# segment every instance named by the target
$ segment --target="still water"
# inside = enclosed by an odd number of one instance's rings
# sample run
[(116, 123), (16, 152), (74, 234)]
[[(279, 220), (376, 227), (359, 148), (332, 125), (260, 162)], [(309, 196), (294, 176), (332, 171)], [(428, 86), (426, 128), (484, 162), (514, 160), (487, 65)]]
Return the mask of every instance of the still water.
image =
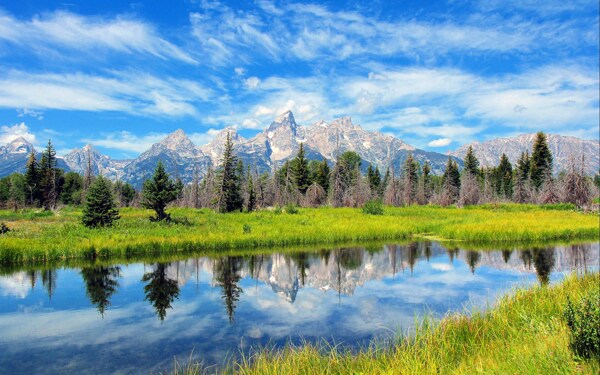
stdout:
[(169, 369), (175, 356), (181, 361), (187, 360), (191, 354), (206, 365), (217, 365), (254, 347), (292, 342), (326, 340), (355, 348), (374, 338), (385, 338), (412, 327), (416, 317), (428, 312), (440, 317), (449, 312), (484, 308), (513, 287), (556, 282), (572, 271), (598, 268), (599, 243), (531, 248), (516, 248), (479, 251), (448, 249), (437, 243), (422, 242), (405, 245), (390, 245), (228, 257), (203, 257), (169, 262), (82, 266), (78, 268), (0, 270), (0, 374), (43, 373), (146, 373)]

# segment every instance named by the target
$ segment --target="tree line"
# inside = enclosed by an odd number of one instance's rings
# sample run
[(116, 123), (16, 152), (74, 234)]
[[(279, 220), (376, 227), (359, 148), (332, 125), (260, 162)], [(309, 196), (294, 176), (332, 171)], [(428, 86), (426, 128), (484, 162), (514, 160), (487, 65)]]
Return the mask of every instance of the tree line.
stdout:
[(35, 153), (30, 154), (24, 174), (16, 173), (0, 180), (0, 205), (16, 210), (23, 207), (40, 207), (50, 211), (60, 205), (84, 205), (83, 223), (88, 226), (107, 226), (118, 218), (118, 207), (141, 206), (156, 211), (151, 220), (170, 221), (170, 216), (165, 209), (170, 205), (195, 208), (210, 208), (220, 212), (249, 211), (270, 207), (316, 207), (326, 205), (337, 207), (362, 207), (371, 202), (394, 206), (424, 205), (429, 204), (444, 206), (455, 205), (462, 206), (498, 202), (536, 203), (540, 204), (571, 203), (579, 207), (588, 206), (600, 187), (600, 178), (597, 174), (593, 180), (584, 173), (585, 160), (572, 158), (567, 169), (556, 176), (552, 174), (553, 160), (544, 132), (538, 132), (531, 153), (523, 152), (514, 167), (506, 155), (502, 155), (497, 166), (482, 168), (471, 147), (467, 151), (462, 170), (450, 156), (441, 177), (434, 175), (428, 161), (422, 164), (409, 155), (399, 171), (389, 168), (383, 173), (377, 166), (369, 165), (365, 174), (361, 172), (363, 162), (357, 153), (351, 151), (343, 152), (331, 166), (326, 160), (308, 160), (302, 143), (295, 158), (285, 162), (272, 173), (258, 173), (255, 167), (243, 163), (234, 152), (231, 137), (227, 136), (223, 156), (217, 169), (209, 168), (201, 179), (197, 168), (190, 184), (184, 185), (180, 179), (172, 179), (166, 172), (163, 164), (159, 162), (152, 177), (144, 182), (141, 191), (136, 191), (130, 184), (119, 181), (114, 183), (101, 176), (93, 176), (90, 163), (83, 176), (75, 172), (66, 172), (56, 167), (56, 154), (50, 140), (38, 163)]

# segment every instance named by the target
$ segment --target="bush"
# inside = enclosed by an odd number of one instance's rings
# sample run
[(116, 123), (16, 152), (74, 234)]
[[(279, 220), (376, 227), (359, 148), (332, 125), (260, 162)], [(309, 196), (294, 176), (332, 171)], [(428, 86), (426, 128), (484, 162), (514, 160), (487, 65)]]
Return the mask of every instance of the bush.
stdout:
[(1, 222), (0, 223), (0, 234), (4, 234), (9, 232), (10, 230), (5, 223)]
[(289, 204), (285, 206), (285, 212), (289, 214), (296, 214), (299, 212), (298, 207), (292, 204)]
[(585, 296), (575, 305), (568, 298), (566, 307), (563, 314), (566, 320), (571, 333), (570, 341), (570, 345), (575, 354), (583, 358), (593, 358), (600, 359), (600, 289), (595, 289)]
[(244, 224), (243, 227), (243, 234), (250, 234), (252, 229), (250, 225), (248, 224)]
[(373, 215), (383, 215), (384, 211), (383, 208), (383, 204), (381, 200), (371, 200), (367, 202), (366, 202), (363, 207), (363, 213)]

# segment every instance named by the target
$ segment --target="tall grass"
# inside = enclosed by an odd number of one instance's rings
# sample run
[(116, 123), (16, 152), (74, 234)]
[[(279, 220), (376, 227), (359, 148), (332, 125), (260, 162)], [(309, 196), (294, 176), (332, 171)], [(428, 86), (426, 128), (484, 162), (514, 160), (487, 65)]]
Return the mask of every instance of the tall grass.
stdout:
[(569, 348), (569, 332), (562, 315), (568, 297), (575, 302), (589, 292), (600, 288), (600, 275), (596, 272), (580, 277), (572, 275), (556, 286), (517, 290), (511, 295), (501, 298), (494, 307), (486, 312), (473, 312), (471, 316), (460, 314), (449, 315), (440, 321), (424, 319), (412, 335), (398, 338), (396, 342), (386, 347), (374, 344), (355, 353), (327, 344), (305, 344), (298, 346), (289, 345), (280, 350), (270, 349), (261, 349), (222, 370), (223, 373), (254, 374), (266, 375), (271, 374), (445, 374), (453, 373), (462, 374), (482, 373), (515, 374), (600, 373), (600, 363), (596, 360), (582, 360), (576, 357)]
[(12, 231), (0, 236), (0, 263), (46, 262), (72, 258), (89, 258), (127, 257), (182, 252), (195, 253), (204, 251), (331, 244), (378, 240), (407, 240), (419, 237), (486, 243), (586, 239), (600, 238), (597, 214), (585, 214), (563, 208), (547, 209), (531, 205), (505, 205), (464, 209), (414, 206), (403, 208), (386, 207), (383, 215), (365, 215), (361, 209), (343, 208), (303, 208), (296, 214), (268, 211), (245, 213), (218, 214), (208, 210), (170, 209), (174, 222), (167, 224), (148, 221), (151, 211), (136, 209), (121, 209), (121, 218), (113, 228), (88, 229), (80, 224), (81, 211), (71, 209), (60, 210), (54, 215), (29, 211), (19, 213), (0, 211), (0, 221), (5, 222)]

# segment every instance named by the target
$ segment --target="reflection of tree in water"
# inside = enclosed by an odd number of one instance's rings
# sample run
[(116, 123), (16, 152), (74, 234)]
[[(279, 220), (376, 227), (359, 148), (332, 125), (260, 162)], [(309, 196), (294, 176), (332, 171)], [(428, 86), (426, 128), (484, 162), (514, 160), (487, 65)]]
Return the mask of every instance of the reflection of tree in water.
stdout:
[(524, 265), (527, 269), (531, 269), (532, 261), (533, 258), (530, 250), (525, 250), (521, 251), (521, 258), (523, 261)]
[(41, 272), (42, 279), (42, 283), (48, 294), (50, 301), (56, 288), (56, 283), (57, 275), (55, 270), (51, 269), (46, 269)]
[(446, 251), (447, 249), (448, 256), (450, 260), (450, 263), (453, 263), (454, 259), (456, 256), (458, 252), (458, 249), (456, 248), (447, 248)]
[(431, 242), (425, 241), (421, 242), (420, 241), (419, 245), (422, 249), (422, 254), (423, 252), (425, 256), (428, 263), (432, 254), (432, 246)]
[(117, 289), (119, 285), (117, 280), (120, 276), (120, 267), (116, 266), (107, 267), (101, 266), (100, 267), (88, 268), (83, 268), (81, 271), (82, 278), (86, 286), (86, 293), (91, 303), (97, 307), (99, 313), (103, 316), (105, 310), (110, 304), (110, 299)]
[(167, 265), (163, 263), (157, 263), (154, 271), (143, 274), (142, 282), (149, 282), (144, 288), (144, 291), (146, 296), (145, 300), (149, 300), (155, 309), (158, 316), (161, 321), (165, 319), (167, 309), (172, 308), (171, 304), (179, 295), (178, 281), (168, 278), (166, 274)]
[(580, 270), (584, 272), (587, 271), (588, 263), (587, 255), (591, 252), (591, 244), (572, 244), (569, 254), (571, 255), (570, 261), (571, 260), (570, 265), (572, 269)]
[(242, 267), (242, 257), (223, 257), (214, 262), (214, 275), (218, 286), (222, 287), (222, 295), (230, 324), (234, 321), (235, 310), (241, 294), (243, 292), (242, 288), (237, 285), (241, 278), (239, 273)]
[(301, 283), (303, 287), (304, 286), (307, 273), (307, 271), (310, 267), (309, 261), (309, 257), (308, 253), (304, 252), (299, 252), (291, 255), (291, 257), (294, 261), (298, 268), (300, 272)]
[(476, 267), (480, 260), (481, 256), (479, 252), (470, 250), (466, 252), (466, 261), (472, 273), (474, 274), (475, 270)]
[(331, 254), (331, 250), (327, 249), (320, 249), (319, 251), (319, 255), (321, 259), (325, 261), (325, 266), (328, 266), (328, 264)]
[(534, 266), (539, 280), (541, 285), (547, 285), (549, 282), (550, 275), (555, 263), (554, 250), (551, 248), (544, 249), (534, 249), (533, 252)]
[(347, 270), (353, 270), (358, 269), (362, 265), (363, 257), (363, 249), (355, 248), (349, 248), (347, 249), (343, 249), (339, 250), (338, 254), (340, 263), (343, 268)]
[(502, 250), (502, 257), (504, 261), (506, 264), (508, 263), (510, 259), (512, 254), (512, 250), (509, 250), (506, 249)]
[(411, 243), (406, 247), (407, 251), (407, 259), (411, 272), (412, 275), (413, 271), (413, 270), (418, 258), (418, 247), (417, 243)]

